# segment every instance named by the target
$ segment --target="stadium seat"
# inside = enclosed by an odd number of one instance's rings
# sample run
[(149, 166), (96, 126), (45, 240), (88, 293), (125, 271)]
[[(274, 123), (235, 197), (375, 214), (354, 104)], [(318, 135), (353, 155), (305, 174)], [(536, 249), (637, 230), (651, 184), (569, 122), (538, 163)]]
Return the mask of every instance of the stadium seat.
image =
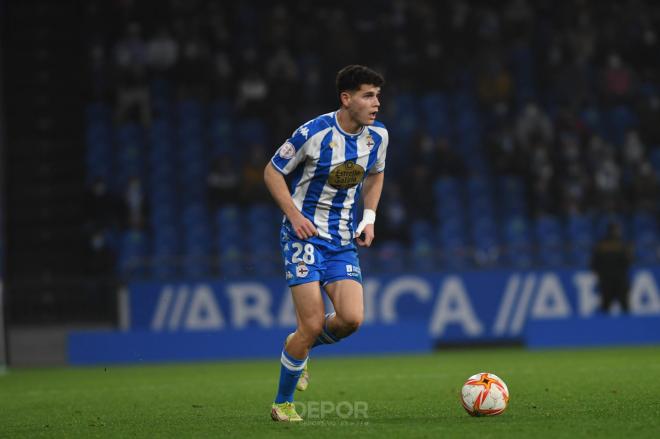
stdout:
[(378, 263), (382, 267), (387, 267), (389, 273), (390, 272), (395, 273), (403, 271), (406, 266), (405, 262), (406, 256), (405, 250), (401, 243), (397, 241), (384, 241), (377, 249), (377, 255)]
[(203, 106), (199, 100), (195, 99), (189, 98), (178, 103), (177, 107), (180, 122), (193, 121), (197, 121), (201, 122), (203, 119)]
[(144, 273), (144, 268), (145, 258), (147, 254), (147, 237), (143, 232), (135, 230), (129, 230), (123, 233), (118, 260), (118, 270), (120, 275), (125, 278), (141, 277)]
[(104, 123), (110, 123), (112, 118), (111, 110), (106, 103), (99, 102), (94, 102), (87, 105), (85, 109), (85, 116), (87, 124)]
[(449, 137), (451, 126), (449, 119), (448, 103), (445, 95), (441, 93), (431, 93), (421, 97), (420, 102), (421, 112), (424, 118), (423, 124), (425, 131), (435, 139), (442, 137)]
[(520, 269), (526, 269), (531, 267), (533, 263), (533, 246), (527, 222), (525, 218), (521, 216), (514, 216), (505, 219), (503, 223), (503, 243), (505, 247), (505, 252), (507, 256), (507, 261), (514, 267)]
[(623, 145), (627, 131), (637, 125), (637, 117), (629, 107), (625, 105), (620, 105), (608, 110), (606, 114), (606, 118), (607, 122), (606, 127), (606, 139), (615, 145)]
[(537, 252), (539, 261), (543, 266), (554, 267), (562, 266), (565, 262), (564, 250), (565, 244), (563, 227), (560, 220), (553, 216), (546, 215), (539, 218), (535, 221), (535, 230), (534, 230), (537, 246)]
[(442, 199), (448, 197), (459, 197), (459, 184), (457, 179), (452, 177), (440, 177), (434, 181), (433, 185), (433, 189), (434, 195), (437, 199)]
[(439, 267), (436, 261), (436, 252), (432, 241), (428, 239), (417, 239), (412, 243), (411, 254), (411, 269), (417, 272), (430, 272), (437, 271)]
[(267, 129), (264, 123), (258, 119), (247, 119), (239, 122), (235, 127), (237, 138), (236, 140), (242, 145), (262, 144), (261, 145), (267, 144)]

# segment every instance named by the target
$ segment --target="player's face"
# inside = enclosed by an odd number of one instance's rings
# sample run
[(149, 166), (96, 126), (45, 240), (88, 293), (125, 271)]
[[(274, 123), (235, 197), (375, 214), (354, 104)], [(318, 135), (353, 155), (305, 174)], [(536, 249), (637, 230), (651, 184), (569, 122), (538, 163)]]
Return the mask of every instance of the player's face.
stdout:
[(373, 125), (380, 106), (379, 96), (380, 98), (380, 87), (367, 84), (362, 84), (360, 89), (350, 94), (348, 101), (348, 112), (352, 119), (358, 124), (362, 126), (367, 125)]

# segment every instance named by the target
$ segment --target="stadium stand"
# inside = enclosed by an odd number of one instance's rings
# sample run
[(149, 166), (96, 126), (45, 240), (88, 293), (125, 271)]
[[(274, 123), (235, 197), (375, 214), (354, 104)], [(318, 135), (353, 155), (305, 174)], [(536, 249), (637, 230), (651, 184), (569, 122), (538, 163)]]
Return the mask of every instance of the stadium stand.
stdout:
[[(652, 24), (636, 19), (659, 7), (642, 2), (622, 6), (613, 1), (593, 3), (515, 2), (519, 6), (500, 8), (484, 1), (443, 4), (427, 1), (406, 3), (385, 1), (376, 16), (344, 16), (346, 2), (293, 3), (287, 6), (246, 1), (234, 4), (207, 1), (157, 3), (159, 14), (150, 14), (152, 2), (118, 3), (89, 1), (90, 81), (95, 87), (86, 110), (87, 184), (102, 180), (126, 206), (125, 220), (115, 227), (118, 273), (125, 278), (194, 278), (279, 274), (277, 231), (280, 215), (260, 185), (260, 170), (298, 121), (335, 108), (331, 78), (346, 58), (381, 69), (387, 77), (381, 116), (391, 133), (386, 186), (399, 186), (403, 200), (406, 233), (377, 242), (375, 255), (364, 257), (369, 269), (457, 270), (502, 266), (519, 268), (581, 266), (588, 264), (591, 247), (612, 218), (623, 225), (641, 263), (658, 263), (658, 178), (660, 174), (658, 58), (644, 55), (658, 52), (657, 36)], [(327, 43), (306, 41), (304, 36), (317, 27), (327, 30)], [(370, 41), (369, 49), (358, 57), (354, 41)], [(594, 25), (595, 11), (608, 32)], [(383, 223), (396, 221), (383, 209)], [(126, 29), (119, 36), (106, 29)], [(397, 38), (381, 38), (396, 30)]]

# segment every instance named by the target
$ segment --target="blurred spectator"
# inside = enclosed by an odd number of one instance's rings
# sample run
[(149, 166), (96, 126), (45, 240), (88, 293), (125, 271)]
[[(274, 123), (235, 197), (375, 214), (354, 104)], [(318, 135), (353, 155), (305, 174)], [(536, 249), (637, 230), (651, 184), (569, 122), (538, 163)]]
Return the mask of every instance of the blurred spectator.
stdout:
[(550, 99), (556, 100), (559, 104), (570, 105), (576, 105), (581, 103), (590, 98), (593, 81), (589, 62), (586, 56), (577, 55), (572, 59), (569, 58), (564, 49), (559, 46), (553, 46), (552, 51), (550, 53), (547, 67), (548, 71), (547, 79), (549, 83), (547, 93)]
[(660, 123), (657, 122), (660, 120), (660, 97), (653, 95), (643, 98), (641, 104), (637, 106), (640, 119), (640, 132), (642, 141), (648, 145), (660, 145)]
[(405, 199), (407, 202), (406, 210), (409, 214), (411, 218), (432, 218), (434, 214), (431, 192), (433, 177), (427, 165), (423, 162), (416, 162), (409, 170), (403, 179), (406, 183), (406, 195)]
[(109, 101), (114, 91), (114, 87), (111, 67), (109, 66), (104, 46), (99, 42), (92, 45), (89, 51), (89, 60), (92, 79), (91, 90), (93, 99), (103, 102)]
[(113, 315), (117, 308), (116, 301), (116, 297), (117, 285), (114, 279), (116, 260), (116, 253), (112, 248), (108, 240), (108, 234), (107, 230), (100, 228), (90, 235), (87, 245), (84, 271), (87, 275), (85, 284), (87, 293), (88, 306), (93, 308), (100, 306), (107, 310), (108, 314)]
[(660, 78), (660, 59), (657, 55), (660, 48), (658, 44), (657, 25), (655, 29), (652, 24), (647, 24), (638, 35), (638, 39), (633, 46), (630, 54), (632, 63), (636, 66), (642, 81), (649, 81), (657, 83)]
[(433, 143), (434, 149), (434, 158), (431, 162), (433, 171), (436, 175), (444, 175), (456, 177), (465, 177), (467, 174), (467, 169), (462, 157), (452, 150), (446, 137), (442, 137)]
[(621, 172), (619, 166), (612, 157), (607, 157), (598, 164), (594, 178), (597, 201), (597, 207), (607, 212), (611, 212), (616, 210), (620, 207), (621, 187)]
[(177, 83), (179, 87), (179, 95), (181, 99), (192, 98), (202, 99), (207, 97), (210, 82), (210, 66), (208, 62), (208, 57), (205, 46), (201, 40), (197, 38), (190, 38), (181, 45), (181, 55), (177, 67)]
[(155, 77), (161, 78), (170, 79), (172, 71), (178, 60), (179, 50), (178, 43), (169, 32), (166, 27), (161, 27), (153, 37), (147, 42), (146, 50), (147, 64)]
[(105, 279), (111, 276), (115, 268), (115, 254), (108, 242), (108, 232), (105, 228), (100, 228), (90, 235), (88, 243), (88, 249), (86, 273), (101, 276)]
[(623, 147), (622, 156), (624, 166), (631, 167), (636, 167), (643, 161), (645, 154), (645, 149), (637, 131), (632, 130), (627, 133)]
[(238, 89), (237, 104), (243, 115), (247, 117), (252, 116), (260, 116), (264, 114), (266, 110), (266, 99), (269, 93), (269, 86), (263, 77), (255, 70), (251, 68), (239, 82)]
[(534, 103), (528, 103), (517, 119), (515, 128), (517, 141), (519, 142), (523, 149), (528, 149), (532, 142), (540, 142), (544, 144), (550, 144), (554, 137), (554, 131), (552, 123), (549, 117)]
[(257, 144), (253, 144), (249, 149), (249, 155), (248, 160), (242, 171), (240, 198), (241, 202), (247, 204), (264, 203), (269, 201), (270, 197), (265, 185), (263, 183), (263, 172), (265, 166), (268, 162), (269, 158), (263, 145)]
[(383, 191), (384, 198), (380, 204), (380, 215), (382, 218), (379, 223), (376, 233), (380, 241), (394, 240), (408, 242), (408, 227), (410, 223), (403, 195), (400, 187), (396, 182), (388, 183), (387, 189)]
[(530, 189), (529, 193), (530, 197), (530, 205), (534, 214), (544, 214), (554, 212), (555, 208), (555, 192), (553, 191), (552, 182), (555, 175), (554, 165), (551, 157), (549, 147), (545, 144), (541, 142), (535, 142), (530, 149), (528, 175), (528, 181)]
[(107, 183), (100, 177), (95, 179), (89, 190), (85, 193), (85, 209), (88, 223), (87, 226), (92, 229), (99, 229), (111, 227), (117, 225), (120, 202), (108, 190)]
[(488, 62), (478, 79), (478, 93), (480, 101), (484, 104), (489, 105), (494, 105), (502, 102), (506, 103), (510, 100), (512, 92), (512, 80), (509, 73), (498, 59), (493, 59)]
[(489, 158), (496, 173), (503, 175), (521, 175), (526, 171), (527, 165), (527, 155), (520, 146), (516, 143), (513, 131), (508, 121), (501, 121), (493, 130), (489, 135), (487, 142), (488, 148)]
[(612, 53), (608, 56), (607, 63), (603, 75), (605, 96), (610, 99), (610, 102), (617, 103), (622, 103), (628, 100), (632, 92), (634, 79), (631, 70), (626, 66), (618, 53)]
[(228, 154), (224, 154), (213, 161), (211, 168), (206, 180), (207, 190), (207, 196), (211, 206), (215, 211), (220, 205), (239, 203), (241, 194), (241, 175), (238, 170), (236, 165), (232, 162), (232, 157)]
[(230, 55), (224, 47), (218, 47), (213, 54), (212, 65), (212, 75), (211, 80), (214, 96), (221, 98), (233, 98), (234, 91), (234, 67), (231, 60)]
[(580, 166), (576, 163), (570, 163), (561, 181), (560, 191), (561, 203), (561, 209), (562, 213), (568, 215), (582, 213), (586, 210), (588, 202), (588, 198), (590, 191), (590, 185), (588, 176)]
[(141, 181), (139, 177), (131, 177), (127, 185), (124, 197), (124, 200), (126, 208), (126, 220), (129, 228), (140, 229), (144, 226), (146, 214), (146, 208), (145, 197)]
[(416, 137), (411, 156), (411, 161), (422, 164), (427, 168), (428, 173), (435, 177), (440, 176), (446, 176), (461, 177), (466, 175), (466, 166), (461, 156), (452, 149), (447, 138), (443, 137), (436, 139), (426, 134), (421, 134)]
[(137, 23), (131, 23), (126, 29), (125, 36), (115, 45), (115, 60), (117, 72), (117, 97), (116, 116), (119, 123), (129, 120), (140, 120), (144, 126), (150, 125), (151, 119), (150, 97), (147, 82), (147, 58), (146, 46), (141, 33), (141, 26)]
[(631, 198), (634, 208), (651, 213), (657, 213), (658, 200), (659, 200), (658, 180), (653, 170), (652, 166), (647, 160), (638, 165), (633, 172), (633, 180), (631, 185), (632, 191)]
[(629, 272), (632, 261), (632, 248), (623, 240), (620, 226), (616, 223), (610, 223), (607, 228), (606, 236), (597, 242), (593, 250), (590, 266), (598, 279), (598, 287), (601, 297), (601, 312), (609, 313), (612, 303), (618, 302), (624, 312), (628, 312), (629, 306), (628, 297), (629, 287)]

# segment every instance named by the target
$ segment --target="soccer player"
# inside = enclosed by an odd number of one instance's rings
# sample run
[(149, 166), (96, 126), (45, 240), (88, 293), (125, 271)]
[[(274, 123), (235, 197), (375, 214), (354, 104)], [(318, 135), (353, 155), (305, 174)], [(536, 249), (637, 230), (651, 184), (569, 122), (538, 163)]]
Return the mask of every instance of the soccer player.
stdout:
[[(380, 74), (364, 66), (350, 65), (339, 71), (335, 80), (341, 107), (336, 111), (319, 116), (299, 127), (277, 151), (263, 172), (266, 185), (285, 216), (280, 234), (287, 281), (292, 293), (297, 319), (297, 330), (288, 336), (281, 354), (281, 366), (279, 388), (271, 410), (272, 420), (289, 422), (302, 421), (293, 403), (295, 389), (305, 390), (309, 382), (307, 363), (310, 349), (318, 345), (335, 343), (355, 332), (363, 320), (363, 300), (362, 279), (356, 244), (368, 248), (373, 241), (376, 212), (383, 184), (388, 132), (382, 123), (375, 121), (380, 105), (379, 96), (384, 80)], [(353, 225), (354, 211), (361, 194), (364, 206), (361, 220), (355, 231)], [(335, 313), (325, 315), (322, 286), (334, 305)]]

